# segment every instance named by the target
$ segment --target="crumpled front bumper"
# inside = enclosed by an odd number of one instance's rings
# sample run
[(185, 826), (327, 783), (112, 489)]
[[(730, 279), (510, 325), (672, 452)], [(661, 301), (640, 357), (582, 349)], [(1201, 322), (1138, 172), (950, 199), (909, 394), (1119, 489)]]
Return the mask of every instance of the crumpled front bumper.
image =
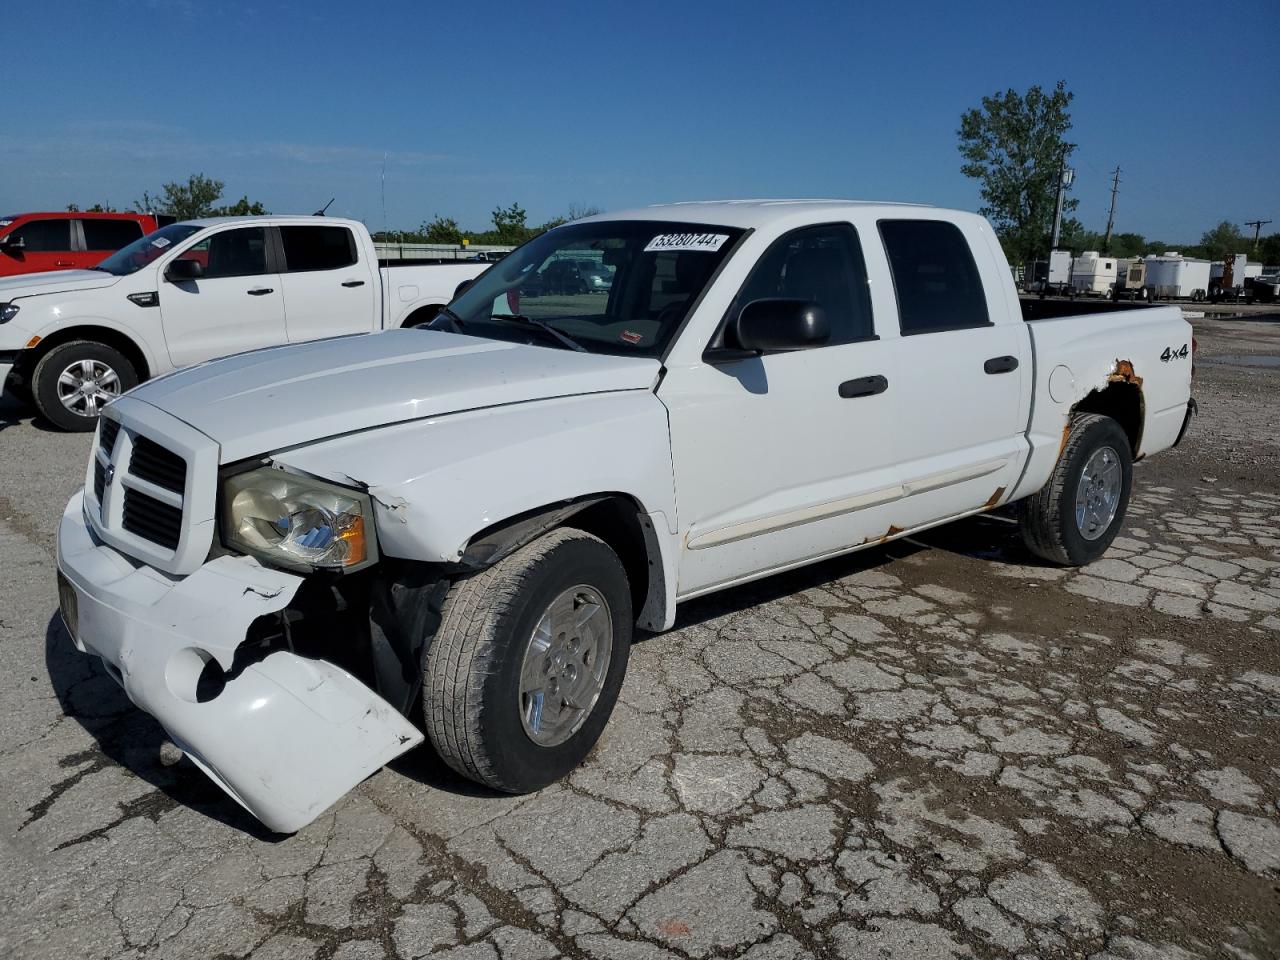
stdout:
[(176, 579), (133, 561), (96, 539), (84, 516), (82, 492), (69, 501), (58, 530), (58, 560), (65, 615), (77, 649), (98, 656), (134, 703), (159, 721), (175, 744), (234, 799), (275, 832), (294, 832), (307, 824), (368, 775), (422, 741), (423, 734), (381, 697), (348, 672), (327, 662), (279, 650), (225, 678), (225, 686), (211, 698), (197, 696), (198, 679), (211, 659), (228, 671), (249, 627), (257, 617), (284, 609), (302, 582), (302, 577), (264, 567), (251, 558), (225, 556), (212, 559), (188, 577)]

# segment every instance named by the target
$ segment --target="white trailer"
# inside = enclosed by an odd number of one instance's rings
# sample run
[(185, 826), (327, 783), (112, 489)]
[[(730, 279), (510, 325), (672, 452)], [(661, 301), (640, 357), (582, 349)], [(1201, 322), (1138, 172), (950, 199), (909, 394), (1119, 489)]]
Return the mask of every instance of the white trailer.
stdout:
[(1176, 252), (1168, 252), (1162, 255), (1151, 255), (1146, 258), (1146, 284), (1153, 298), (1167, 299), (1174, 298), (1201, 300), (1205, 298), (1209, 287), (1211, 264), (1208, 260), (1185, 258)]
[(1108, 296), (1115, 284), (1117, 276), (1117, 261), (1113, 258), (1100, 256), (1097, 251), (1086, 251), (1073, 262), (1071, 280), (1072, 291), (1076, 294)]

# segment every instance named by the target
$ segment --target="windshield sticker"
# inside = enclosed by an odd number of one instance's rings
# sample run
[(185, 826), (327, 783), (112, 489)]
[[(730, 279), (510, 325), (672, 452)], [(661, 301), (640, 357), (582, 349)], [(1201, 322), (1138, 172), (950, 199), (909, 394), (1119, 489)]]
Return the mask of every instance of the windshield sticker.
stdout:
[(628, 344), (637, 345), (642, 341), (643, 335), (639, 333), (628, 330), (623, 330), (620, 335), (620, 339)]
[(644, 249), (644, 252), (683, 251), (717, 252), (728, 239), (728, 235), (707, 233), (679, 233), (659, 235), (653, 238)]
[(4, 219), (0, 219), (0, 227), (5, 227), (13, 223), (13, 220)]
[(150, 242), (152, 246), (162, 249), (170, 245), (171, 241), (164, 237), (157, 237)]

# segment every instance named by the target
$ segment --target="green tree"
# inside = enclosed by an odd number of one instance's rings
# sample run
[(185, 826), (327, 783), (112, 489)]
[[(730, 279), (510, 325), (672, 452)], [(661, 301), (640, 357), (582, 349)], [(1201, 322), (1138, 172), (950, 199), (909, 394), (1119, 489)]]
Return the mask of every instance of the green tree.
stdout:
[(524, 208), (514, 201), (508, 208), (499, 207), (495, 208), (492, 214), (492, 220), (498, 243), (505, 244), (521, 244), (535, 235), (536, 231), (531, 230), (527, 225), (527, 214)]
[(170, 182), (163, 185), (161, 196), (155, 198), (145, 191), (142, 198), (134, 202), (135, 209), (140, 212), (160, 211), (168, 213), (180, 220), (187, 220), (215, 216), (259, 215), (269, 213), (259, 201), (250, 202), (246, 195), (233, 204), (221, 206), (216, 205), (222, 194), (225, 182), (197, 173), (189, 176), (186, 183)]
[(1111, 255), (1117, 258), (1129, 258), (1144, 255), (1147, 251), (1148, 245), (1146, 239), (1140, 234), (1128, 232), (1126, 233), (1113, 234), (1111, 244)]
[(1203, 234), (1200, 243), (1204, 256), (1213, 260), (1221, 260), (1227, 256), (1247, 251), (1251, 246), (1251, 241), (1246, 240), (1237, 225), (1224, 220)]
[[(963, 112), (958, 134), (963, 174), (981, 182), (982, 213), (992, 221), (1011, 262), (1022, 264), (1048, 248), (1061, 165), (1076, 147), (1064, 139), (1072, 125), (1069, 110), (1073, 95), (1060, 80), (1050, 93), (1033, 84), (1024, 95), (1012, 89), (983, 98), (981, 107)], [(1064, 214), (1077, 207), (1077, 201), (1069, 198), (1064, 205)]]
[(446, 218), (437, 214), (430, 222), (424, 222), (421, 227), (421, 232), (424, 236), (427, 243), (444, 244), (462, 244), (463, 234), (456, 220), (452, 218)]
[(1260, 238), (1255, 252), (1251, 255), (1250, 259), (1268, 266), (1280, 265), (1280, 233), (1274, 233), (1268, 236)]
[(117, 211), (109, 204), (96, 203), (90, 207), (83, 209), (77, 204), (71, 203), (65, 208), (69, 212), (110, 213)]

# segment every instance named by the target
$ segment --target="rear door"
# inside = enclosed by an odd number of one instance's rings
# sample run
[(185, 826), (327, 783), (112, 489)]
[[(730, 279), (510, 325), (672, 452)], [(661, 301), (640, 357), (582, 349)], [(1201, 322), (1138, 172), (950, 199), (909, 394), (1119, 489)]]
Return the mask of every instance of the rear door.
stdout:
[(205, 272), (200, 279), (177, 283), (164, 282), (159, 294), (164, 330), (171, 361), (177, 368), (235, 353), (288, 342), (280, 277), (268, 247), (268, 227), (243, 225), (206, 235), (182, 251), (176, 259), (190, 259), (201, 263)]
[(87, 268), (98, 264), (109, 255), (140, 238), (144, 233), (142, 225), (135, 219), (81, 218), (77, 221), (82, 249), (75, 252), (73, 256), (77, 266)]
[(41, 218), (29, 219), (15, 226), (5, 238), (8, 243), (0, 252), (0, 275), (12, 275), (74, 268), (72, 219), (68, 217)]
[(282, 282), (288, 338), (290, 342), (302, 342), (328, 337), (378, 330), (376, 275), (371, 264), (363, 260), (351, 228), (341, 225), (302, 224), (277, 227), (283, 262)]
[(924, 217), (878, 220), (881, 242), (874, 254), (886, 257), (896, 303), (899, 334), (890, 366), (898, 398), (893, 410), (900, 471), (907, 493), (895, 512), (895, 524), (906, 530), (1000, 502), (1013, 484), (1027, 451), (1025, 438), (1032, 376), (1029, 338), (1016, 307), (1006, 299), (1007, 277), (1001, 277), (989, 244), (994, 243), (974, 217), (957, 222)]

